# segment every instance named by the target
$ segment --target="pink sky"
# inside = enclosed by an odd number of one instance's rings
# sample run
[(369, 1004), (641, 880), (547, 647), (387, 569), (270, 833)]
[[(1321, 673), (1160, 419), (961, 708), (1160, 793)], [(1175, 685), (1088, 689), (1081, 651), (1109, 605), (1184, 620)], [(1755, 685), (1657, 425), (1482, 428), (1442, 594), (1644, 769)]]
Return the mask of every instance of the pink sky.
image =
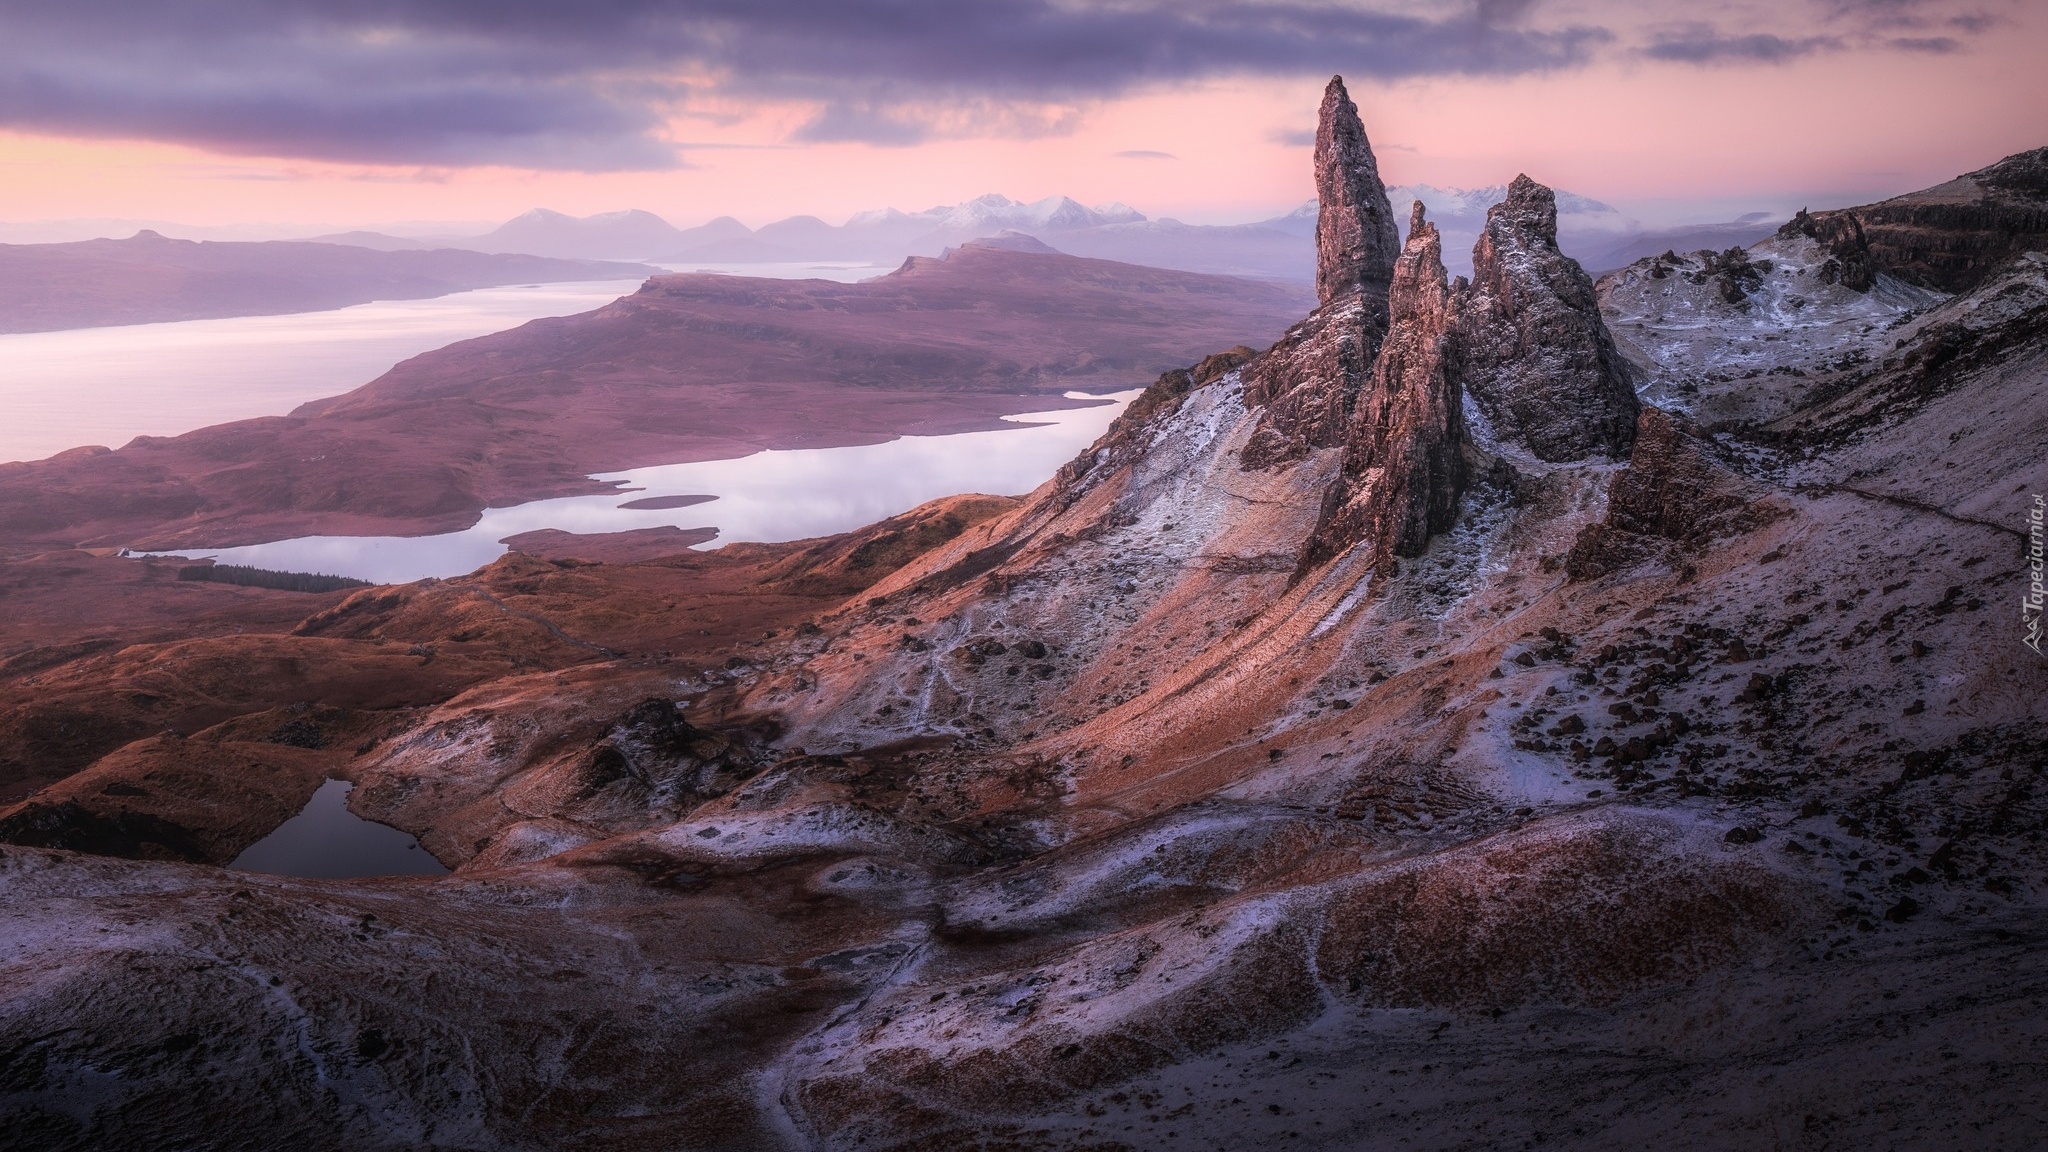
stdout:
[[(804, 212), (838, 222), (857, 210), (887, 206), (914, 210), (995, 190), (1023, 200), (1062, 193), (1092, 204), (1119, 199), (1149, 214), (1202, 222), (1248, 221), (1289, 209), (1311, 195), (1308, 148), (1282, 138), (1310, 129), (1324, 77), (1220, 76), (1179, 85), (1155, 82), (1112, 97), (1009, 108), (1006, 135), (985, 134), (964, 111), (950, 128), (940, 107), (936, 138), (907, 147), (797, 142), (798, 130), (819, 111), (816, 100), (723, 96), (670, 119), (659, 134), (678, 144), (687, 168), (603, 173), (499, 167), (373, 165), (229, 154), (173, 142), (0, 133), (0, 222), (96, 217), (172, 220), (193, 224), (367, 225), (420, 220), (496, 221), (540, 205), (578, 215), (637, 206), (686, 226), (729, 213), (752, 225)], [(1828, 51), (1777, 62), (1688, 63), (1616, 52), (1574, 70), (1499, 78), (1441, 76), (1379, 82), (1355, 70), (1347, 75), (1390, 182), (1466, 187), (1502, 182), (1520, 171), (1651, 219), (1728, 217), (1745, 210), (1851, 202), (1926, 186), (2048, 140), (2048, 16), (2037, 5), (2002, 7), (1997, 29), (1949, 51)], [(1035, 135), (1014, 127), (1035, 117), (1047, 127)]]

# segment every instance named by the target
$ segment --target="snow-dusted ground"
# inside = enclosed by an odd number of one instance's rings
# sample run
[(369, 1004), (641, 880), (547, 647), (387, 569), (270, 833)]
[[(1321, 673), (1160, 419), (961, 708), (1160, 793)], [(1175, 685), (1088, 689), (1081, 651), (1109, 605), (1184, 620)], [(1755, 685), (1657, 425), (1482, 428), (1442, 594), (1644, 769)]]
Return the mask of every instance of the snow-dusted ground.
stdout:
[(1639, 391), (1646, 402), (1687, 414), (1709, 425), (1768, 421), (1799, 405), (1817, 385), (1870, 364), (1913, 317), (1947, 298), (1882, 275), (1868, 293), (1827, 281), (1828, 254), (1811, 238), (1773, 238), (1747, 249), (1754, 277), (1740, 277), (1742, 299), (1730, 301), (1723, 293), (1730, 276), (1709, 270), (1704, 253), (1680, 254), (1675, 262), (1652, 257), (1603, 276), (1598, 285), (1608, 325), (1626, 354), (1651, 371)]

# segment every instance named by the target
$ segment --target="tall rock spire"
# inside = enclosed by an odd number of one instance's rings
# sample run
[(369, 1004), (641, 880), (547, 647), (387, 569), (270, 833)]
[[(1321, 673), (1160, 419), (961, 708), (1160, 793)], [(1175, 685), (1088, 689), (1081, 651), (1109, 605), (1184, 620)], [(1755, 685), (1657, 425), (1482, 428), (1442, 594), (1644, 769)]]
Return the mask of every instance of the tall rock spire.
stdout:
[(1550, 189), (1520, 174), (1510, 186), (1505, 200), (1488, 210), (1487, 223), (1473, 250), (1473, 283), (1459, 301), (1456, 328), (1464, 385), (1502, 441), (1521, 441), (1537, 458), (1558, 463), (1596, 455), (1624, 458), (1634, 440), (1638, 407), (1631, 368), (1616, 348), (1602, 318), (1593, 283), (1580, 266), (1557, 248), (1555, 196)]
[(1266, 413), (1240, 458), (1246, 468), (1266, 468), (1298, 459), (1311, 451), (1343, 445), (1354, 408), (1387, 329), (1387, 291), (1400, 245), (1387, 195), (1357, 110), (1339, 77), (1332, 77), (1322, 102), (1314, 160), (1319, 202), (1317, 230), (1319, 308), (1245, 370), (1245, 401)]
[(1319, 205), (1317, 229), (1317, 283), (1320, 301), (1325, 304), (1359, 287), (1383, 293), (1390, 280), (1401, 244), (1385, 189), (1360, 116), (1340, 76), (1331, 77), (1321, 104), (1314, 159)]
[(1390, 326), (1352, 423), (1342, 476), (1327, 497), (1322, 520), (1302, 559), (1304, 570), (1360, 544), (1371, 545), (1376, 569), (1389, 571), (1396, 557), (1420, 555), (1431, 537), (1453, 526), (1468, 476), (1461, 388), (1452, 366), (1449, 345), (1455, 305), (1442, 261), (1440, 236), (1418, 201), (1413, 207), (1407, 242), (1391, 274)]

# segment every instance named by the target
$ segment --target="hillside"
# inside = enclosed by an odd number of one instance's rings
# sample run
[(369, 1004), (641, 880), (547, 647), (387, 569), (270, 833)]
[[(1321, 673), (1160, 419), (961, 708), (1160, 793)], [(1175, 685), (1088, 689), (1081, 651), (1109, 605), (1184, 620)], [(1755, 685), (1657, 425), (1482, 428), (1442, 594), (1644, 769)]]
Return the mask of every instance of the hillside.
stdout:
[(2048, 147), (2017, 154), (1935, 187), (1869, 205), (1808, 214), (1803, 211), (1784, 231), (1820, 240), (1843, 265), (1852, 286), (1873, 271), (1885, 272), (1913, 285), (1948, 292), (1967, 291), (1983, 281), (2003, 261), (2015, 254), (2048, 246)]

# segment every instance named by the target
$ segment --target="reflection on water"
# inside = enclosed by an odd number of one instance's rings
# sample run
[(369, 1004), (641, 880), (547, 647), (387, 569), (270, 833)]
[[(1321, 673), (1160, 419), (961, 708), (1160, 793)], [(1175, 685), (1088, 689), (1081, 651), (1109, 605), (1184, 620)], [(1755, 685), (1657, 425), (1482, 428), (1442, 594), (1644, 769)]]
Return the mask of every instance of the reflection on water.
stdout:
[(138, 435), (173, 435), (232, 420), (287, 413), (303, 402), (347, 392), (377, 377), (401, 360), (458, 341), (514, 327), (531, 319), (589, 311), (638, 289), (637, 279), (480, 289), (427, 300), (378, 302), (322, 312), (147, 324), (0, 336), (0, 461), (37, 459), (84, 444), (118, 447)]
[[(480, 523), (464, 531), (428, 537), (308, 537), (244, 547), (177, 553), (272, 569), (326, 573), (388, 583), (466, 574), (505, 552), (504, 537), (549, 528), (578, 533), (614, 532), (663, 526), (719, 528), (719, 542), (786, 541), (847, 531), (908, 510), (931, 499), (959, 493), (1020, 494), (1035, 488), (1100, 436), (1136, 391), (1108, 396), (1113, 403), (1005, 418), (1023, 424), (1018, 428), (940, 436), (907, 436), (879, 444), (839, 448), (765, 451), (741, 458), (652, 467), (595, 476), (645, 494), (624, 500), (621, 492), (538, 501), (484, 512)], [(693, 507), (658, 509), (624, 507), (662, 496), (711, 493), (716, 499)]]
[(397, 829), (358, 817), (346, 809), (345, 802), (354, 785), (332, 778), (321, 785), (305, 808), (238, 856), (228, 867), (241, 870), (298, 877), (337, 878), (398, 875), (445, 875), (450, 871), (417, 844), (413, 837)]

